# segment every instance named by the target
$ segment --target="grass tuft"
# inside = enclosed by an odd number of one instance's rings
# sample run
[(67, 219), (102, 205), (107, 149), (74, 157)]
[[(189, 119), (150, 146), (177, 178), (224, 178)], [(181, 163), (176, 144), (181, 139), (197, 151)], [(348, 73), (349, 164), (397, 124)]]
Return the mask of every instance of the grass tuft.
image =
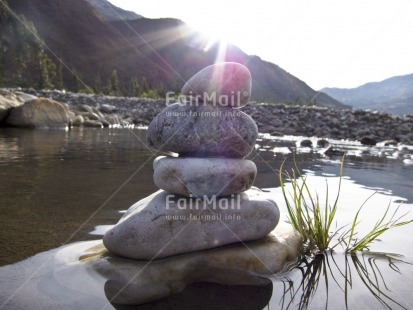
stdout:
[(366, 201), (372, 197), (370, 196), (362, 205), (357, 212), (352, 223), (351, 227), (346, 231), (339, 237), (339, 241), (346, 245), (346, 252), (351, 253), (358, 251), (363, 251), (368, 250), (369, 246), (380, 236), (387, 231), (391, 229), (409, 224), (413, 222), (413, 220), (404, 221), (401, 219), (404, 219), (408, 213), (403, 214), (400, 216), (398, 216), (398, 212), (401, 204), (397, 207), (390, 217), (388, 218), (390, 206), (390, 203), (387, 207), (386, 211), (373, 227), (366, 235), (359, 239), (355, 238), (356, 233), (355, 229), (358, 224), (359, 215), (364, 206)]
[(284, 172), (284, 173), (292, 184), (293, 189), (292, 193), (287, 193), (283, 176), (283, 163), (281, 166), (279, 176), (283, 195), (287, 206), (288, 214), (288, 220), (292, 225), (300, 234), (302, 239), (306, 246), (307, 250), (315, 254), (325, 252), (330, 246), (330, 242), (336, 234), (331, 232), (331, 227), (335, 217), (338, 206), (338, 202), (341, 186), (341, 178), (344, 160), (341, 162), (339, 188), (333, 205), (328, 204), (329, 199), (328, 186), (326, 182), (327, 191), (324, 203), (325, 207), (322, 206), (319, 195), (312, 193), (306, 182), (306, 178), (301, 175), (296, 168), (292, 173)]
[[(357, 251), (364, 251), (380, 236), (387, 231), (391, 229), (409, 224), (413, 222), (413, 220), (403, 221), (408, 213), (398, 216), (399, 206), (389, 217), (390, 203), (385, 212), (372, 229), (364, 236), (360, 238), (354, 238), (357, 235), (356, 228), (359, 222), (360, 213), (371, 196), (361, 205), (348, 229), (338, 236), (339, 231), (350, 225), (348, 225), (332, 231), (332, 227), (338, 207), (338, 202), (340, 194), (342, 177), (345, 157), (343, 156), (340, 167), (339, 182), (339, 187), (332, 205), (329, 204), (329, 196), (328, 183), (326, 182), (327, 189), (325, 198), (321, 201), (319, 195), (312, 192), (306, 182), (306, 178), (299, 173), (296, 165), (291, 174), (283, 171), (284, 161), (280, 167), (279, 178), (283, 195), (287, 207), (288, 215), (288, 220), (291, 224), (299, 233), (306, 247), (306, 252), (313, 254), (323, 254), (326, 250), (331, 250), (339, 244), (344, 244), (346, 253), (353, 253)], [(284, 175), (292, 183), (292, 192), (287, 192), (285, 186)], [(336, 236), (338, 241), (334, 246), (331, 246), (331, 242)]]

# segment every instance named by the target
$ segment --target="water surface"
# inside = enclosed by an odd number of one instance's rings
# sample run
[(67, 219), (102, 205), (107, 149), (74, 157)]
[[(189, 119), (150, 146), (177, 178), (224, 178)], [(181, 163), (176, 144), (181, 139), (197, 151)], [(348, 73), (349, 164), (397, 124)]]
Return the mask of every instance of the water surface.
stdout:
[[(44, 251), (77, 241), (99, 239), (106, 229), (118, 221), (124, 211), (135, 202), (157, 190), (152, 179), (152, 161), (158, 155), (144, 145), (145, 129), (75, 129), (68, 131), (36, 131), (1, 128), (0, 133), (0, 247), (0, 266), (15, 263)], [(390, 204), (393, 210), (403, 201), (402, 211), (410, 211), (413, 206), (413, 166), (404, 160), (408, 155), (398, 156), (398, 147), (367, 148), (350, 141), (331, 141), (350, 153), (345, 162), (344, 177), (337, 225), (344, 225), (350, 221), (361, 204), (373, 193), (378, 192), (368, 201), (360, 228), (361, 232), (374, 224), (379, 214)], [(336, 191), (341, 156), (327, 157), (320, 154), (319, 149), (295, 148), (298, 137), (287, 137), (279, 138), (262, 136), (257, 143), (257, 150), (248, 157), (257, 164), (258, 172), (255, 186), (269, 190), (276, 198), (286, 220), (285, 209), (279, 186), (278, 170), (286, 158), (285, 169), (291, 169), (296, 165), (307, 177), (311, 185), (321, 196), (325, 191), (327, 179), (332, 194)], [(413, 284), (413, 268), (410, 264), (398, 263), (399, 273), (390, 268), (387, 259), (376, 258), (391, 293), (408, 309), (413, 309), (413, 298), (407, 289)], [(413, 264), (413, 224), (388, 233), (371, 248), (375, 251), (398, 253), (404, 256), (403, 260)], [(268, 297), (269, 309), (285, 309), (288, 302), (281, 304), (286, 278), (298, 286), (302, 278), (301, 270), (296, 269), (282, 277), (274, 277), (272, 284), (259, 292), (250, 287), (251, 296), (258, 296), (262, 293)], [(350, 309), (365, 308), (373, 309), (383, 307), (376, 298), (366, 297), (369, 293), (360, 281), (355, 280), (349, 298)], [(243, 289), (211, 285), (204, 287), (196, 284), (179, 298), (196, 294), (224, 291), (234, 300)], [(335, 309), (344, 308), (343, 289), (345, 281), (339, 280), (340, 285), (334, 286), (334, 281), (330, 279), (329, 299)], [(326, 297), (325, 283), (322, 279), (309, 308), (314, 309), (324, 308)], [(337, 255), (329, 260), (345, 270), (345, 255)], [(289, 309), (295, 309), (299, 303), (296, 298)], [(357, 279), (357, 270), (352, 267), (353, 279)], [(272, 296), (267, 296), (270, 287), (275, 287)], [(398, 304), (393, 303), (392, 308), (399, 308)], [(294, 157), (289, 152), (296, 152)]]

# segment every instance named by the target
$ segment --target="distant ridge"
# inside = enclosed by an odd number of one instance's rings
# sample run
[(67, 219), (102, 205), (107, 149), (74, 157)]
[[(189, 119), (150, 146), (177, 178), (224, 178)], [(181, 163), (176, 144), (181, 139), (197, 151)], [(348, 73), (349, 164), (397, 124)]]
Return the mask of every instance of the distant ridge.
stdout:
[(103, 17), (108, 21), (127, 20), (131, 20), (135, 19), (142, 18), (142, 16), (135, 13), (135, 12), (124, 10), (114, 5), (108, 1), (104, 0), (87, 0), (91, 5), (95, 7), (102, 16)]
[(323, 88), (321, 91), (346, 104), (359, 108), (366, 109), (370, 109), (402, 115), (405, 114), (409, 114), (413, 115), (413, 74), (406, 75), (392, 77), (379, 82), (371, 82), (355, 88), (346, 89), (342, 88)]

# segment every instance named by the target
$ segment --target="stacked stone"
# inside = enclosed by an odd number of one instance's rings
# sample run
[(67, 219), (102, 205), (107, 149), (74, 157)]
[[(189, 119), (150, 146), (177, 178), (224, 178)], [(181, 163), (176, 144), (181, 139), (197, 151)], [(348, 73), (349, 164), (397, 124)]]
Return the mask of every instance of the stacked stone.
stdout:
[(118, 224), (106, 233), (103, 240), (108, 250), (119, 255), (136, 259), (151, 259), (212, 248), (227, 244), (258, 239), (267, 235), (275, 228), (279, 220), (279, 211), (275, 202), (267, 197), (259, 190), (251, 187), (256, 177), (257, 169), (252, 161), (244, 159), (253, 150), (258, 133), (257, 126), (250, 116), (237, 109), (248, 104), (251, 88), (251, 74), (245, 66), (235, 63), (222, 63), (207, 67), (196, 74), (185, 84), (181, 92), (190, 101), (171, 104), (158, 114), (149, 125), (147, 135), (147, 143), (154, 149), (167, 152), (177, 153), (180, 157), (157, 157), (154, 162), (154, 182), (161, 190), (138, 202), (127, 211)]

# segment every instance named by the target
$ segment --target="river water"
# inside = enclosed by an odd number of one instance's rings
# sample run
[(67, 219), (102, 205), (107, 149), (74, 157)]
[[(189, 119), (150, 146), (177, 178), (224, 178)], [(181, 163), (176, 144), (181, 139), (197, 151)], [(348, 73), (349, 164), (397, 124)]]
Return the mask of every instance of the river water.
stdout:
[[(105, 230), (122, 216), (122, 212), (138, 200), (158, 190), (152, 180), (152, 162), (159, 154), (147, 148), (144, 143), (145, 129), (75, 129), (68, 131), (38, 131), (1, 128), (0, 133), (0, 238), (0, 266), (14, 264), (38, 253), (46, 251), (77, 241), (100, 239)], [(401, 203), (400, 213), (411, 211), (413, 204), (413, 181), (412, 148), (391, 146), (368, 148), (351, 141), (329, 141), (339, 150), (347, 151), (337, 224), (340, 227), (350, 222), (358, 208), (374, 193), (362, 213), (361, 233), (371, 227), (389, 204), (393, 211)], [(258, 175), (254, 185), (273, 193), (282, 212), (282, 220), (286, 219), (285, 208), (278, 178), (278, 170), (285, 159), (285, 169), (291, 169), (296, 165), (321, 197), (326, 192), (326, 180), (329, 187), (329, 193), (336, 193), (341, 156), (328, 157), (319, 153), (323, 150), (297, 147), (300, 137), (273, 137), (263, 134), (257, 141), (256, 150), (249, 156), (258, 166)], [(390, 308), (413, 309), (413, 298), (409, 292), (413, 282), (413, 239), (413, 224), (386, 233), (370, 250), (378, 252), (396, 253), (404, 256), (400, 260), (392, 261), (382, 256), (375, 257), (374, 261), (378, 269), (369, 270), (369, 274), (382, 280), (379, 288), (394, 300), (389, 302)], [(353, 260), (346, 261), (346, 255), (332, 255), (326, 262), (308, 267), (316, 271), (323, 266), (333, 266), (336, 281), (330, 278), (328, 284), (322, 276), (317, 288), (312, 294), (308, 309), (325, 308), (325, 304), (334, 309), (345, 308), (346, 295), (349, 309), (373, 309), (385, 307), (357, 277), (359, 270)], [(306, 296), (299, 286), (302, 280), (302, 268), (274, 277), (271, 284), (273, 291), (267, 303), (267, 309), (294, 309), (304, 305), (299, 297), (291, 298), (291, 292), (297, 292), (297, 296)], [(338, 278), (347, 270), (353, 273), (352, 289), (345, 289), (347, 281)], [(229, 296), (231, 289), (211, 285), (210, 289), (225, 290)], [(294, 289), (285, 292), (286, 284), (295, 283)], [(372, 262), (370, 258), (359, 255), (359, 261)], [(198, 294), (203, 291), (196, 287), (191, 289)], [(4, 308), (14, 304), (11, 300)], [(5, 285), (0, 279), (0, 288)]]

